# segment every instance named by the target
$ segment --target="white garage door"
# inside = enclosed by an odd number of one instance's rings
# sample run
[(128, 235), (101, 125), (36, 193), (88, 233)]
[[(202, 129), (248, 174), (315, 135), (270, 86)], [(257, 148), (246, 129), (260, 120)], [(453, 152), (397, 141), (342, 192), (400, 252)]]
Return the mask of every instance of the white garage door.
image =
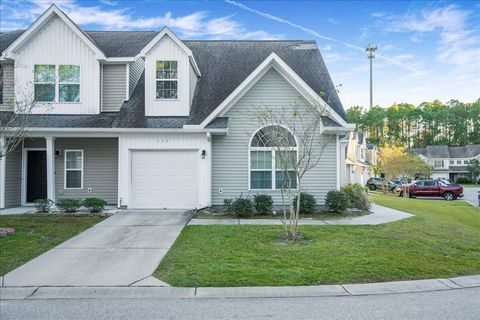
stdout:
[(152, 151), (132, 151), (131, 164), (131, 207), (139, 209), (191, 209), (196, 207), (197, 191), (197, 152), (192, 150), (169, 150), (161, 151), (156, 150)]

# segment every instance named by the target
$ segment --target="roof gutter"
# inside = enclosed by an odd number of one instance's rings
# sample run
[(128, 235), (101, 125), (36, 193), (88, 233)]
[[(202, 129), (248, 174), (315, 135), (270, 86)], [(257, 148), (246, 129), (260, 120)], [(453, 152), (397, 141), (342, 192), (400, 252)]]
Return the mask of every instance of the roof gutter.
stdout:
[(41, 127), (30, 127), (23, 129), (16, 127), (12, 127), (10, 128), (6, 128), (6, 131), (13, 131), (24, 130), (27, 132), (48, 132), (71, 133), (87, 133), (91, 134), (96, 132), (99, 133), (208, 133), (206, 132), (215, 133), (228, 133), (228, 128), (224, 129), (194, 129), (186, 130), (182, 128), (63, 128)]

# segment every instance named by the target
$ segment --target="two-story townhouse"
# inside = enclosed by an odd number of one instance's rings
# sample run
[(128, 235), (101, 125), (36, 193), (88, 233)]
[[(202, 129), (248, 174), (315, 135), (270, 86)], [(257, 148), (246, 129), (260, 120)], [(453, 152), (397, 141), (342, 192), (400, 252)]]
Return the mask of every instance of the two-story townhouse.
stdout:
[[(276, 167), (274, 152), (266, 142), (258, 144), (265, 129), (247, 115), (254, 105), (267, 105), (276, 111), (293, 104), (328, 111), (328, 116), (323, 116), (318, 139), (333, 141), (324, 147), (321, 162), (304, 177), (304, 185), (321, 203), (327, 191), (340, 187), (340, 139), (354, 128), (346, 122), (345, 113), (315, 41), (182, 41), (167, 27), (158, 32), (119, 31), (91, 32), (82, 30), (54, 4), (27, 29), (0, 34), (0, 62), (3, 72), (3, 114), (13, 116), (22, 110), (15, 107), (23, 99), (35, 101), (26, 119), (27, 133), (21, 144), (0, 161), (0, 208), (27, 205), (40, 198), (52, 199), (98, 197), (120, 207), (133, 208), (197, 208), (223, 204), (223, 200), (250, 194), (269, 193), (278, 203), (282, 176)], [(1, 144), (9, 143), (8, 130), (0, 139)]]
[(348, 136), (343, 140), (346, 144), (345, 147), (345, 160), (344, 173), (342, 176), (342, 185), (353, 183), (358, 183), (362, 185), (365, 185), (368, 179), (373, 176), (373, 167), (376, 163), (376, 146), (366, 143), (366, 138), (364, 132), (350, 132)]
[(450, 147), (445, 145), (435, 146), (428, 146), (424, 148), (415, 148), (407, 150), (409, 153), (418, 155), (422, 159), (433, 167), (432, 178), (444, 178), (454, 182), (459, 177), (467, 177), (471, 178), (467, 168), (469, 161), (476, 159), (480, 161), (480, 145), (468, 145), (461, 147)]

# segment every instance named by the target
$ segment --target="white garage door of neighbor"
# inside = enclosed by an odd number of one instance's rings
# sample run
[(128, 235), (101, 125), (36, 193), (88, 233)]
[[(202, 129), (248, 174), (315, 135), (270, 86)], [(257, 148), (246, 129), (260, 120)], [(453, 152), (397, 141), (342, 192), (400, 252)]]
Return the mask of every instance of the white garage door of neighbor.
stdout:
[(163, 151), (154, 150), (150, 151), (132, 151), (131, 164), (131, 207), (139, 209), (192, 209), (196, 207), (197, 191), (197, 151), (191, 150), (167, 150)]

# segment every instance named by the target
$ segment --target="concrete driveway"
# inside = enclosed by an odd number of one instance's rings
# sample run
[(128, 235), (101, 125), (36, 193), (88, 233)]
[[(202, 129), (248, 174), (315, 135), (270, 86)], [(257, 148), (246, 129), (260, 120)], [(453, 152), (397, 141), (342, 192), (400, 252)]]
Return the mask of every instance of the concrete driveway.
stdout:
[[(143, 281), (151, 275), (170, 248), (193, 213), (181, 211), (145, 211), (123, 211), (109, 218), (5, 275), (3, 286), (127, 286)], [(151, 278), (145, 281), (153, 282), (158, 281)]]
[(476, 192), (480, 191), (480, 188), (474, 187), (465, 187), (464, 190), (464, 200), (467, 200), (476, 206), (478, 206), (479, 205), (478, 200), (478, 193)]

